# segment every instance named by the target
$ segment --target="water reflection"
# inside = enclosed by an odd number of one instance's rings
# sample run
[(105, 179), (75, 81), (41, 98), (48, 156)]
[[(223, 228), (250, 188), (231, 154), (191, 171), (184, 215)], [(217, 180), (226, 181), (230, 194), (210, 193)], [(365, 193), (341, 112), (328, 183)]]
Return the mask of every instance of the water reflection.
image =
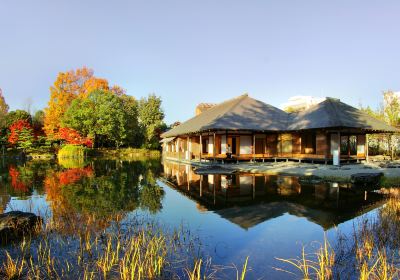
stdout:
[[(14, 210), (33, 211), (52, 219), (57, 223), (67, 232), (77, 230), (76, 226), (79, 225), (79, 221), (86, 221), (91, 217), (96, 217), (98, 230), (108, 226), (117, 216), (121, 218), (127, 213), (136, 209), (144, 210), (155, 213), (162, 209), (162, 199), (165, 191), (156, 183), (161, 171), (161, 164), (158, 160), (132, 161), (98, 160), (89, 161), (63, 160), (58, 163), (32, 161), (23, 163), (6, 164), (0, 167), (0, 212)], [(28, 206), (23, 209), (21, 205)]]
[(298, 177), (286, 176), (277, 176), (254, 174), (243, 174), (223, 175), (217, 174), (199, 175), (188, 165), (184, 165), (172, 162), (164, 162), (164, 179), (168, 185), (198, 203), (198, 210), (203, 211), (213, 211), (229, 221), (247, 230), (263, 222), (283, 215), (287, 213), (300, 217), (304, 217), (313, 222), (327, 229), (351, 219), (382, 205), (385, 201), (383, 196), (375, 192), (366, 193), (362, 190), (356, 190), (347, 184), (327, 183), (310, 184), (301, 182)]

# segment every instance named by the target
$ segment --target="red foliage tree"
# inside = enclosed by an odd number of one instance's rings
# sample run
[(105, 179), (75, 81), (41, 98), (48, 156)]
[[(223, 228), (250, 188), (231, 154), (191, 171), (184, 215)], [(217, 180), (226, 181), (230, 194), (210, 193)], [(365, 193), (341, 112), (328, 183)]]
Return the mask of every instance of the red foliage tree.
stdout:
[(30, 123), (26, 120), (19, 120), (11, 124), (9, 128), (10, 132), (8, 139), (8, 141), (9, 143), (14, 145), (18, 143), (20, 135), (20, 132), (24, 129), (25, 129), (32, 132), (33, 135), (33, 129)]
[(89, 147), (93, 146), (93, 142), (90, 138), (81, 136), (78, 131), (75, 130), (71, 128), (69, 128), (63, 127), (65, 128), (60, 128), (58, 132), (58, 138), (63, 140), (67, 142), (69, 144), (80, 145), (84, 145), (88, 147)]

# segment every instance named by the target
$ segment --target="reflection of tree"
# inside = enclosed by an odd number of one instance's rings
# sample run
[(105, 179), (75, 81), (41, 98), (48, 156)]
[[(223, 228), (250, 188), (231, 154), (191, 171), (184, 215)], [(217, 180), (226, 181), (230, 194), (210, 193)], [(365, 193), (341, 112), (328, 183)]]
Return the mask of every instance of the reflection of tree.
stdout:
[(63, 197), (67, 197), (70, 204), (74, 209), (80, 212), (94, 213), (99, 216), (103, 216), (116, 213), (122, 210), (127, 211), (134, 210), (137, 206), (138, 202), (138, 189), (134, 186), (129, 186), (126, 174), (116, 174), (116, 176), (104, 176), (93, 178), (84, 178), (81, 182), (64, 186), (62, 190)]
[(59, 181), (62, 186), (72, 184), (77, 182), (83, 178), (88, 177), (92, 177), (93, 175), (93, 169), (89, 166), (90, 167), (80, 168), (76, 168), (68, 169), (58, 174)]
[(124, 162), (108, 160), (97, 160), (92, 162), (89, 166), (82, 168), (74, 168), (57, 171), (48, 172), (45, 182), (47, 197), (51, 204), (54, 219), (61, 224), (69, 224), (64, 227), (75, 226), (71, 221), (85, 220), (88, 217), (96, 217), (98, 222), (103, 221), (101, 227), (107, 226), (109, 221), (118, 216), (124, 215), (128, 211), (134, 210), (138, 207), (148, 210), (153, 213), (161, 210), (161, 201), (164, 194), (163, 190), (156, 183), (156, 179), (160, 171), (161, 167), (159, 163), (147, 161)]
[(11, 184), (12, 188), (16, 191), (23, 192), (27, 192), (29, 191), (28, 186), (26, 180), (27, 179), (26, 176), (22, 176), (22, 175), (18, 169), (14, 166), (10, 166), (9, 169), (9, 175), (11, 179)]
[(162, 209), (162, 199), (164, 196), (164, 190), (157, 184), (156, 179), (151, 171), (148, 171), (141, 181), (140, 186), (141, 184), (140, 191), (140, 205), (142, 209), (150, 211), (152, 213), (156, 213)]

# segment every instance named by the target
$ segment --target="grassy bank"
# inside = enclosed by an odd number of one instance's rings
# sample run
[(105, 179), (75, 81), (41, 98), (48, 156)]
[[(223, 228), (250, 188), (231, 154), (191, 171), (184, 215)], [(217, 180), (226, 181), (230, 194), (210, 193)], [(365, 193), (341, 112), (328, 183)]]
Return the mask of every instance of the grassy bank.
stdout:
[(92, 153), (91, 154), (95, 156), (107, 158), (120, 158), (125, 159), (141, 157), (160, 157), (161, 155), (160, 151), (158, 150), (152, 150), (137, 148), (130, 148), (110, 149), (100, 148), (98, 149), (94, 149)]
[(117, 149), (113, 148), (98, 148), (92, 149), (77, 145), (64, 145), (57, 149), (49, 147), (44, 147), (34, 148), (27, 150), (25, 154), (20, 150), (16, 149), (8, 149), (4, 151), (4, 156), (0, 150), (0, 155), (1, 155), (7, 158), (20, 158), (25, 157), (29, 159), (54, 159), (56, 155), (63, 158), (88, 157), (99, 157), (119, 159), (126, 159), (143, 157), (147, 157), (158, 158), (162, 156), (159, 150), (151, 150), (139, 148), (121, 148)]

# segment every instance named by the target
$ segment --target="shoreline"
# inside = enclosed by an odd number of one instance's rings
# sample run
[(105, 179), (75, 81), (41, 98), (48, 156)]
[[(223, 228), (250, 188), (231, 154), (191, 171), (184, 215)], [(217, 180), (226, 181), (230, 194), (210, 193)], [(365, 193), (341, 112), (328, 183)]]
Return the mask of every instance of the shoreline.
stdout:
[(267, 162), (263, 163), (259, 162), (253, 163), (249, 162), (229, 163), (222, 164), (222, 163), (177, 160), (169, 158), (164, 158), (163, 160), (185, 164), (188, 164), (197, 167), (216, 167), (243, 173), (256, 173), (268, 175), (277, 175), (296, 176), (300, 177), (307, 176), (317, 176), (324, 180), (329, 181), (350, 182), (351, 178), (351, 175), (362, 173), (374, 174), (383, 173), (384, 184), (400, 186), (400, 162), (396, 161), (391, 162), (399, 164), (396, 168), (381, 167), (378, 162), (373, 162), (353, 164), (348, 164), (340, 166), (326, 165), (322, 164), (300, 163), (291, 161), (287, 162)]

